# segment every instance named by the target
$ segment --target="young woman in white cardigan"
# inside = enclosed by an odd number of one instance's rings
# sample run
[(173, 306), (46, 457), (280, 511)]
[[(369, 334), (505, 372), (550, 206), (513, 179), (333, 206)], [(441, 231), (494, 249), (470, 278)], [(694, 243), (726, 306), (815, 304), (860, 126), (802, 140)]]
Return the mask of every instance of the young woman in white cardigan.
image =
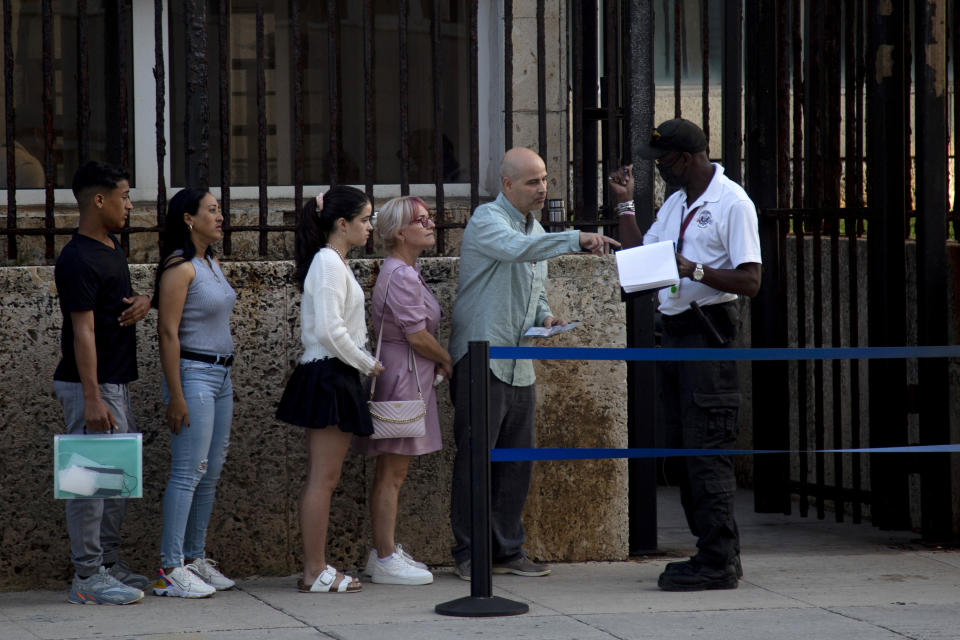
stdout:
[(305, 204), (295, 236), (296, 277), (302, 291), (301, 312), (301, 335), (304, 351), (284, 390), (276, 415), (279, 420), (305, 428), (308, 457), (308, 475), (301, 497), (301, 530), (304, 547), (304, 571), (297, 588), (306, 592), (348, 593), (362, 590), (360, 582), (345, 575), (326, 563), (325, 552), (332, 494), (338, 483), (342, 465), (353, 435), (371, 435), (373, 428), (361, 386), (360, 374), (376, 376), (384, 369), (366, 350), (367, 332), (364, 314), (364, 293), (344, 259), (350, 248), (364, 246), (371, 232), (372, 205), (362, 191), (348, 186), (335, 186)]

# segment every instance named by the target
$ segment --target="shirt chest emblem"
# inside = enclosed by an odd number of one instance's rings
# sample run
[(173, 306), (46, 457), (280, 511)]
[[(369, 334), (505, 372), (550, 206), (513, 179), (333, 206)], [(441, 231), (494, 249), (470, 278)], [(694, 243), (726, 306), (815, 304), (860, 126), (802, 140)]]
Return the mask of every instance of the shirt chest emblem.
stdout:
[(709, 211), (705, 210), (699, 213), (696, 218), (696, 223), (699, 228), (706, 228), (713, 222), (712, 215)]

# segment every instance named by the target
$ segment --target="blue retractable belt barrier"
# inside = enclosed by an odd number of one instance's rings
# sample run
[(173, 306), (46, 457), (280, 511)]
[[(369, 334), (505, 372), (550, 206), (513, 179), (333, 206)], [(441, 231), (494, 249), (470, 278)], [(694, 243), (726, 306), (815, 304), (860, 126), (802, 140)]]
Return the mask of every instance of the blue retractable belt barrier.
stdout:
[(738, 455), (800, 453), (814, 454), (819, 453), (960, 453), (960, 444), (945, 444), (941, 445), (924, 445), (864, 448), (801, 450), (756, 450), (734, 449), (689, 449), (667, 448), (518, 448), (492, 449), (490, 453), (490, 462), (548, 460), (571, 460), (633, 458), (660, 458), (694, 456), (715, 456)]
[[(789, 450), (626, 448), (536, 448), (490, 449), (487, 431), (489, 359), (518, 359), (656, 361), (715, 361), (882, 359), (960, 357), (960, 345), (949, 346), (828, 348), (581, 348), (559, 347), (490, 347), (488, 342), (469, 342), (468, 357), (470, 380), (470, 394), (468, 399), (470, 416), (471, 506), (471, 595), (437, 605), (434, 611), (444, 615), (479, 617), (523, 614), (529, 610), (527, 604), (492, 595), (490, 509), (490, 462), (510, 461), (642, 458), (793, 453)], [(805, 453), (929, 453), (960, 452), (960, 445), (947, 444), (872, 448), (811, 450)]]
[(960, 345), (940, 346), (806, 348), (593, 348), (571, 347), (490, 347), (490, 359), (585, 360), (662, 361), (738, 361), (880, 359), (960, 357)]

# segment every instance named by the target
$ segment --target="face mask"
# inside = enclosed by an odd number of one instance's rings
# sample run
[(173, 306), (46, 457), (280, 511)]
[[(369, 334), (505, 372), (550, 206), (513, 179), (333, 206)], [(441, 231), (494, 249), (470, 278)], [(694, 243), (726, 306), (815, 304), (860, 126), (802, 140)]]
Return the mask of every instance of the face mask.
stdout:
[(683, 185), (682, 176), (676, 175), (673, 171), (673, 164), (668, 168), (658, 162), (657, 168), (664, 182), (671, 186), (678, 187)]
[(59, 486), (61, 490), (80, 496), (91, 497), (111, 497), (120, 495), (124, 488), (124, 474), (121, 468), (104, 466), (78, 454), (72, 454), (65, 468), (59, 471)]

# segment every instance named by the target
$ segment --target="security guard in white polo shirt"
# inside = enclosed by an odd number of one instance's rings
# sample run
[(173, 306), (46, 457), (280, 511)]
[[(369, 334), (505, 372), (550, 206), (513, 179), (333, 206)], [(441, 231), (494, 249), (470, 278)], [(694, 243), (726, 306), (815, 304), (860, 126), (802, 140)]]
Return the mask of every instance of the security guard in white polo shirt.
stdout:
[[(761, 283), (761, 259), (756, 208), (741, 186), (724, 176), (723, 167), (708, 160), (706, 138), (699, 126), (680, 118), (666, 121), (654, 129), (648, 142), (637, 147), (639, 157), (657, 161), (657, 169), (667, 184), (679, 188), (664, 203), (650, 229), (642, 235), (636, 224), (632, 201), (633, 187), (632, 167), (623, 167), (610, 177), (611, 190), (616, 196), (623, 247), (668, 240), (675, 241), (680, 285), (659, 290), (659, 310), (662, 315), (663, 346), (677, 348), (730, 347), (739, 333), (738, 296), (755, 296)], [(736, 588), (741, 575), (739, 535), (734, 516), (735, 471), (731, 456), (687, 456), (681, 487), (682, 502), (691, 532), (697, 537), (698, 553), (687, 561), (669, 563), (657, 582), (662, 589), (672, 591)], [(733, 447), (737, 437), (740, 394), (735, 361), (667, 362), (658, 364), (658, 380), (661, 391), (661, 412), (671, 446), (700, 449)]]

